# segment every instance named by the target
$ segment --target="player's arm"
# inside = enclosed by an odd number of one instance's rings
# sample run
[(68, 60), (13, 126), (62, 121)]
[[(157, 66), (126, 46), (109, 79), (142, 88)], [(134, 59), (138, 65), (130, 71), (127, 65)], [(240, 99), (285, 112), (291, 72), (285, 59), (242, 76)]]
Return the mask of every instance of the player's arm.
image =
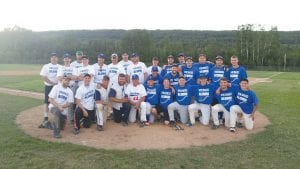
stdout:
[(88, 117), (88, 113), (87, 112), (81, 103), (81, 99), (77, 99), (76, 97), (76, 104), (82, 111), (84, 116), (87, 117)]
[(49, 101), (54, 107), (56, 107), (61, 111), (63, 111), (64, 110), (63, 106), (57, 103), (54, 99), (55, 98), (49, 98), (48, 102)]
[(120, 103), (124, 103), (128, 102), (128, 98), (124, 98), (120, 99), (116, 98), (116, 91), (114, 89), (110, 89), (109, 94), (109, 100), (112, 102)]
[(42, 76), (43, 81), (44, 81), (52, 85), (55, 85), (55, 83), (53, 83), (53, 82), (49, 80), (47, 76)]

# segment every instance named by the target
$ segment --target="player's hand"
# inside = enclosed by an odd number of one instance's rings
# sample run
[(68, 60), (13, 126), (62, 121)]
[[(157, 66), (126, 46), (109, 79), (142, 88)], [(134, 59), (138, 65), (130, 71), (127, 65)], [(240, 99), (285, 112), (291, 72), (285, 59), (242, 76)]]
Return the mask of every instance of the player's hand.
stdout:
[(58, 108), (62, 113), (64, 110), (65, 109), (61, 106), (58, 106)]
[(87, 111), (83, 111), (83, 115), (84, 117), (88, 117), (88, 112)]

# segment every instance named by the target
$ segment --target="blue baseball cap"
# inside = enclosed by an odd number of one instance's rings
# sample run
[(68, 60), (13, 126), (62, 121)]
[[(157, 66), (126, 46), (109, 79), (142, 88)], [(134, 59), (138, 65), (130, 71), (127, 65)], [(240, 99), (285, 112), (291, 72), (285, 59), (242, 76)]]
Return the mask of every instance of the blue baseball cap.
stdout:
[(135, 74), (133, 75), (132, 76), (132, 80), (139, 79), (139, 76)]
[(158, 72), (159, 71), (157, 66), (153, 66), (152, 68), (152, 72)]
[(172, 67), (178, 67), (178, 65), (177, 64), (173, 64)]
[(133, 53), (132, 52), (131, 57), (139, 57), (139, 54), (137, 53)]
[(102, 53), (101, 53), (96, 57), (105, 59), (106, 57), (106, 55)]
[(53, 52), (49, 55), (52, 57), (53, 56), (57, 56), (57, 53)]
[(201, 74), (197, 77), (200, 79), (207, 79), (207, 77), (203, 74)]
[(70, 54), (69, 53), (65, 53), (63, 56), (63, 58), (70, 58)]

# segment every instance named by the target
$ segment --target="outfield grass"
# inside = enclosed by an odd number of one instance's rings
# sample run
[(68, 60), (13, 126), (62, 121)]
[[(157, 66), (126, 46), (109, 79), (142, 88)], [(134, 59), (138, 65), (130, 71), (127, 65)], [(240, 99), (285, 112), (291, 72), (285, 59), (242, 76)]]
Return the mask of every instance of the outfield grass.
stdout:
[(0, 64), (0, 71), (18, 71), (25, 70), (32, 71), (37, 70), (37, 71), (41, 70), (42, 66), (43, 65), (37, 64)]
[[(145, 151), (133, 150), (124, 151), (114, 150), (100, 150), (67, 143), (54, 143), (32, 138), (24, 134), (15, 124), (15, 116), (22, 110), (38, 105), (42, 101), (26, 98), (0, 94), (0, 156), (0, 168), (68, 168), (267, 168), (276, 168), (280, 169), (289, 168), (299, 168), (300, 164), (300, 124), (299, 126), (300, 115), (299, 111), (300, 107), (299, 101), (300, 93), (300, 73), (283, 73), (273, 77), (273, 83), (262, 83), (251, 86), (258, 94), (260, 101), (260, 111), (264, 113), (268, 117), (271, 122), (266, 131), (251, 136), (247, 139), (243, 141), (226, 143), (226, 144), (202, 147), (197, 147), (182, 149), (172, 149), (160, 151), (156, 150)], [(260, 77), (269, 76), (269, 72), (260, 72)]]
[(43, 92), (44, 88), (44, 85), (42, 80), (40, 76), (36, 75), (30, 76), (26, 75), (28, 76), (0, 76), (0, 87), (4, 87), (14, 89), (18, 89), (22, 90), (39, 92)]

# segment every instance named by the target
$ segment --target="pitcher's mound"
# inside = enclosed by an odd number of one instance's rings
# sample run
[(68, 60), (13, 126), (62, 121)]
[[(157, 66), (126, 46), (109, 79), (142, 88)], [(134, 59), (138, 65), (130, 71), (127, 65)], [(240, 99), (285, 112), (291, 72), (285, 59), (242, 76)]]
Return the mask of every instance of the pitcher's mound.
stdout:
[[(98, 148), (109, 149), (119, 149), (123, 150), (128, 149), (156, 149), (179, 148), (184, 148), (194, 146), (200, 146), (218, 144), (245, 139), (247, 135), (263, 131), (269, 123), (268, 119), (261, 113), (256, 113), (256, 118), (254, 128), (252, 131), (248, 131), (243, 128), (238, 128), (236, 133), (232, 133), (223, 127), (213, 130), (208, 126), (203, 126), (198, 121), (194, 127), (187, 127), (181, 124), (185, 129), (177, 131), (168, 126), (159, 123), (148, 126), (142, 128), (136, 123), (129, 124), (129, 126), (125, 127), (111, 121), (108, 121), (103, 131), (97, 131), (95, 125), (88, 129), (82, 129), (78, 135), (74, 135), (72, 132), (72, 126), (68, 123), (65, 130), (61, 132), (63, 138), (59, 139), (54, 139), (52, 136), (52, 131), (48, 129), (40, 129), (38, 126), (42, 120), (43, 105), (21, 112), (17, 117), (16, 122), (27, 134), (45, 140), (60, 142), (66, 142)], [(50, 121), (52, 118), (50, 115)]]

